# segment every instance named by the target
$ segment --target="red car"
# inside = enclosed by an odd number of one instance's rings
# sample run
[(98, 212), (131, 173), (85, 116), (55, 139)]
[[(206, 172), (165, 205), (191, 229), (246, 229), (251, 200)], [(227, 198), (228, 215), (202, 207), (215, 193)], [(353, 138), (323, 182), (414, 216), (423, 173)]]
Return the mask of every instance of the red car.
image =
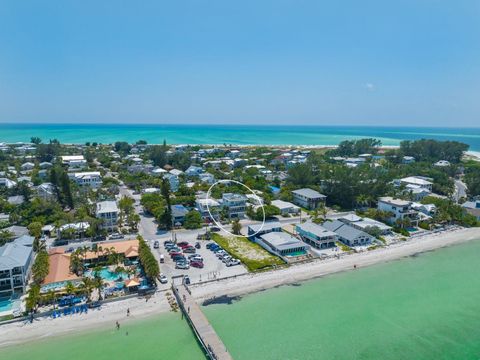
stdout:
[(198, 268), (203, 268), (204, 266), (203, 262), (199, 261), (192, 261), (191, 263), (190, 261), (190, 266)]
[(178, 246), (183, 248), (184, 247), (190, 246), (188, 242), (182, 241), (184, 242), (181, 242), (177, 243), (177, 247)]
[(184, 255), (182, 253), (178, 252), (173, 252), (169, 254), (172, 258), (173, 257), (177, 255)]

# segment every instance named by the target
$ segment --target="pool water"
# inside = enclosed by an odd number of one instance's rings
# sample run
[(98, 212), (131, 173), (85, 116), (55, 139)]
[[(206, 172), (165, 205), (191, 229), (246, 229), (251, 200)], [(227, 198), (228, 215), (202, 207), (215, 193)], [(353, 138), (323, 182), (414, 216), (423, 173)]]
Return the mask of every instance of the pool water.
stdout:
[(13, 303), (13, 299), (12, 301), (9, 297), (8, 299), (0, 299), (0, 313), (2, 312), (9, 311), (12, 309)]
[(100, 271), (96, 272), (94, 271), (90, 271), (86, 274), (93, 277), (97, 272), (98, 274), (99, 274), (101, 278), (107, 281), (114, 281), (121, 277), (125, 279), (128, 278), (127, 274), (123, 273), (116, 273), (112, 271), (107, 268), (102, 268)]

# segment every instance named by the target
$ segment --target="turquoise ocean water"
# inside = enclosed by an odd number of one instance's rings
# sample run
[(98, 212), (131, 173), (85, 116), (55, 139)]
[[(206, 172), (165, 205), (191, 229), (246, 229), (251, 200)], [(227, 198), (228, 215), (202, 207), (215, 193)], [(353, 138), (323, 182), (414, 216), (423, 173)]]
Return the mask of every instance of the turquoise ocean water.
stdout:
[(301, 145), (334, 145), (343, 140), (373, 137), (380, 139), (384, 145), (398, 145), (401, 140), (428, 138), (443, 140), (456, 140), (469, 144), (472, 150), (480, 151), (480, 128), (427, 128), (405, 127), (373, 127), (351, 126), (274, 126), (252, 125), (195, 125), (127, 124), (123, 125), (109, 124), (0, 124), (0, 142), (10, 142), (29, 141), (32, 136), (37, 136), (46, 141), (55, 138), (64, 143), (83, 143), (88, 142), (111, 143), (117, 141), (123, 141), (134, 142), (141, 139), (146, 140), (150, 143), (162, 143), (164, 139), (171, 144), (236, 144), (240, 145), (255, 144), (263, 144), (280, 145), (284, 144)]

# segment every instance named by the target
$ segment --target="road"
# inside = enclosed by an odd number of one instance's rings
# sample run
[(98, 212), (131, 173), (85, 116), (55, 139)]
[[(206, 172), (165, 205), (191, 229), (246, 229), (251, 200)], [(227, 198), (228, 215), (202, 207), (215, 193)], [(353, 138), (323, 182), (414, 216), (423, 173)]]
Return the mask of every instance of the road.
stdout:
[(460, 180), (455, 180), (455, 186), (454, 199), (457, 203), (462, 198), (466, 198), (467, 196), (467, 187), (465, 183), (464, 183)]

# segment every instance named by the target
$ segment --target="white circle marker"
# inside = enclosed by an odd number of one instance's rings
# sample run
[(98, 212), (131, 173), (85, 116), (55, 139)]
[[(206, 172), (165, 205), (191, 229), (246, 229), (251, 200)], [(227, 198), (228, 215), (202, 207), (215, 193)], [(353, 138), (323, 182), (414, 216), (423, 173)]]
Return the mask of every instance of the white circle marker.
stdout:
[(263, 229), (266, 220), (266, 216), (264, 206), (262, 201), (254, 191), (244, 184), (240, 182), (235, 180), (223, 179), (224, 180), (219, 180), (214, 183), (210, 187), (207, 192), (206, 200), (207, 210), (211, 218), (216, 225), (225, 232), (232, 236), (237, 237), (243, 237), (243, 235), (237, 235), (225, 229), (215, 218), (212, 214), (210, 210), (209, 203), (211, 191), (216, 185), (224, 183), (234, 183), (240, 185), (244, 187), (254, 195), (258, 201), (261, 207), (263, 214), (263, 220), (259, 230), (252, 234), (247, 234), (248, 237), (257, 235)]

